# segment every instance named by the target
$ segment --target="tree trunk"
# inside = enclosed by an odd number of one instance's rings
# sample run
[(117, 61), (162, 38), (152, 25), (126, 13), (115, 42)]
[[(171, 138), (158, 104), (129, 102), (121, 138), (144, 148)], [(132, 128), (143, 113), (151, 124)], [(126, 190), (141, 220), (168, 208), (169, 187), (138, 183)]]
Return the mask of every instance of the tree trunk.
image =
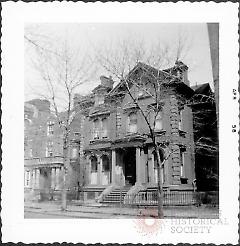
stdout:
[(67, 168), (68, 152), (67, 140), (65, 139), (64, 139), (63, 156), (63, 160), (64, 160), (63, 164), (63, 168), (62, 175), (63, 179), (62, 194), (62, 202), (61, 209), (62, 211), (66, 211), (67, 207), (67, 195), (66, 184)]
[(161, 173), (161, 162), (159, 150), (160, 149), (156, 148), (157, 159), (157, 163), (158, 185), (158, 218), (164, 218), (163, 209), (163, 192), (161, 178), (162, 180)]
[(64, 165), (62, 173), (63, 180), (62, 195), (62, 202), (61, 209), (62, 211), (66, 211), (67, 207), (67, 199), (66, 184), (66, 173), (65, 162)]

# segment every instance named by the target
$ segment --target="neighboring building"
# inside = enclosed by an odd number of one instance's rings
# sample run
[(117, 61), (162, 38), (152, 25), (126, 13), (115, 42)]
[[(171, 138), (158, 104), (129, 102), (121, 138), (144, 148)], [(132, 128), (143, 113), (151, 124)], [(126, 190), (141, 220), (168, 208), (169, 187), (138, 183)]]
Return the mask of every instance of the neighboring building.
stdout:
[[(68, 172), (68, 188), (79, 186), (83, 187), (86, 199), (98, 198), (100, 202), (122, 185), (124, 193), (133, 194), (143, 191), (156, 190), (158, 180), (156, 159), (151, 138), (149, 136), (149, 129), (146, 122), (126, 90), (125, 83), (121, 82), (113, 88), (114, 83), (111, 77), (100, 76), (101, 83), (88, 96), (74, 95), (74, 119), (71, 126), (70, 166)], [(168, 156), (167, 160), (161, 168), (161, 177), (163, 188), (166, 192), (177, 191), (192, 191), (195, 178), (195, 151), (192, 109), (189, 105), (189, 100), (194, 94), (194, 90), (190, 88), (187, 73), (188, 67), (181, 62), (177, 62), (173, 68), (159, 71), (143, 63), (138, 63), (128, 75), (129, 81), (136, 81), (143, 75), (143, 71), (150, 71), (162, 76), (164, 84), (164, 92), (161, 99), (162, 111), (157, 115), (154, 133), (158, 143), (162, 145), (160, 153), (161, 160)], [(25, 103), (25, 187), (30, 189), (61, 189), (61, 170), (63, 166), (62, 147), (62, 135), (54, 117), (50, 111), (50, 104), (46, 101), (37, 99)], [(153, 114), (149, 108), (155, 104), (154, 99), (145, 92), (144, 88), (152, 89), (147, 77), (143, 82), (141, 91), (131, 82), (130, 87), (131, 92), (138, 96), (138, 101), (144, 111), (149, 111), (150, 124), (152, 124)]]
[(200, 191), (213, 191), (218, 190), (219, 184), (219, 159), (218, 134), (216, 106), (213, 93), (209, 84), (205, 83), (191, 88), (195, 91), (194, 95), (191, 99), (191, 106), (193, 114), (194, 142), (195, 140), (195, 162), (196, 178), (197, 186)]
[[(24, 171), (25, 197), (33, 198), (38, 198), (40, 190), (43, 193), (48, 193), (52, 190), (58, 191), (62, 188), (63, 148), (63, 135), (56, 118), (50, 110), (50, 104), (47, 100), (35, 99), (25, 103), (24, 108)], [(67, 179), (70, 181), (68, 186), (75, 186), (79, 178), (79, 171), (75, 166), (79, 167), (79, 160), (77, 156), (73, 156), (71, 159), (71, 170), (69, 170), (69, 175), (71, 175), (71, 179)], [(72, 138), (71, 147), (75, 145), (76, 140)], [(76, 130), (76, 128), (73, 123), (73, 130)], [(78, 165), (75, 164), (78, 160)]]
[(216, 104), (217, 107), (216, 108), (217, 120), (220, 120), (218, 119), (219, 109), (219, 23), (207, 23), (208, 32), (209, 40), (210, 51), (211, 59), (212, 71), (214, 87)]

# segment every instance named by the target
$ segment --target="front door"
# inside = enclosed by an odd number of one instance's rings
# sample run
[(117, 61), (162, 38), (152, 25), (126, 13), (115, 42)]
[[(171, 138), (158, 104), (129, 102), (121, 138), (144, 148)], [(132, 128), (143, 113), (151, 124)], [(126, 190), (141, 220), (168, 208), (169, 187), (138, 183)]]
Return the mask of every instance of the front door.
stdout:
[(125, 184), (128, 185), (135, 185), (136, 179), (136, 153), (135, 148), (129, 148), (125, 151), (124, 156), (124, 164), (125, 168), (124, 172), (125, 176)]

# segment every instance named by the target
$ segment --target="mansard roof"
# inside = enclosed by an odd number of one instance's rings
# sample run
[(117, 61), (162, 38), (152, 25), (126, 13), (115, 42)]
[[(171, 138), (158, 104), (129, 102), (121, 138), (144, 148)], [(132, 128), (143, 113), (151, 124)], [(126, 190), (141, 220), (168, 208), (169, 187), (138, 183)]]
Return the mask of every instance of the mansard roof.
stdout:
[[(174, 67), (163, 70), (159, 70), (151, 66), (144, 63), (140, 62), (131, 70), (124, 80), (120, 81), (120, 83), (108, 93), (111, 95), (114, 95), (123, 92), (123, 94), (126, 90), (125, 81), (128, 80), (134, 79), (134, 78), (140, 69), (146, 72), (151, 76), (162, 77), (162, 78), (167, 80), (166, 84), (181, 84), (181, 89), (179, 90), (192, 94), (193, 90), (187, 85), (177, 76), (173, 73), (177, 71), (179, 68), (182, 72), (183, 71), (187, 70), (188, 68), (185, 64), (180, 61), (177, 61)], [(130, 88), (131, 87), (131, 83), (129, 83)]]

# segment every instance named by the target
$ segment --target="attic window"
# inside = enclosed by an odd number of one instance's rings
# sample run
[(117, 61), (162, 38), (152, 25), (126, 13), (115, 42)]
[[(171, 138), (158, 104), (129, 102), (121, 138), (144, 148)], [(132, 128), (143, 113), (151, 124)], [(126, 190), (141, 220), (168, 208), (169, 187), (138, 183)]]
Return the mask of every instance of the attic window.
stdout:
[(97, 95), (95, 98), (95, 106), (101, 105), (104, 104), (104, 97), (101, 95)]
[(136, 133), (137, 131), (137, 114), (133, 112), (129, 114), (128, 119), (128, 132), (131, 133)]
[(155, 124), (155, 131), (159, 131), (163, 129), (163, 120), (162, 111), (161, 111), (156, 115)]

